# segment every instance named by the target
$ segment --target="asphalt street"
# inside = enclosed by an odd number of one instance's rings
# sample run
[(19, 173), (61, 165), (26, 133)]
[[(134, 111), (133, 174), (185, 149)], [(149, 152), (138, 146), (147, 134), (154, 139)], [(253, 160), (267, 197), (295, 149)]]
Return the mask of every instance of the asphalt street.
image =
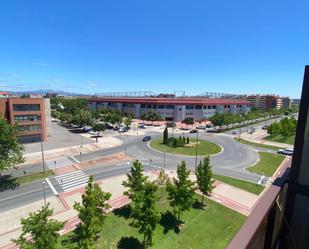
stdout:
[[(244, 168), (254, 164), (258, 161), (258, 155), (256, 150), (249, 146), (237, 142), (233, 140), (232, 136), (225, 134), (217, 134), (207, 133), (204, 131), (199, 131), (199, 138), (213, 142), (221, 146), (223, 150), (221, 154), (211, 156), (211, 162), (214, 173), (221, 174), (253, 182), (257, 182), (261, 176), (247, 171)], [(149, 147), (147, 142), (142, 142), (143, 136), (128, 136), (124, 134), (117, 137), (123, 141), (123, 145), (112, 148), (100, 150), (80, 155), (73, 156), (78, 160), (85, 161), (117, 153), (126, 151), (127, 155), (134, 159), (139, 159), (143, 164), (146, 171), (155, 167), (161, 167), (170, 170), (175, 170), (177, 166), (182, 160), (186, 161), (188, 167), (193, 170), (195, 166), (195, 157), (191, 157), (166, 154), (153, 150)], [(38, 200), (43, 199), (43, 195), (42, 180), (37, 180), (30, 183), (24, 184), (16, 188), (0, 192), (0, 212)], [(99, 165), (83, 170), (86, 175), (92, 175), (98, 180), (126, 173), (130, 170), (130, 165), (126, 162), (119, 162), (118, 164), (106, 165)], [(22, 175), (24, 170), (28, 172), (36, 172), (42, 170), (42, 164), (29, 165), (20, 169), (5, 172), (5, 174), (10, 173), (16, 176)], [(53, 176), (49, 178), (59, 194), (63, 191), (61, 187), (56, 181)], [(162, 137), (162, 132), (147, 132), (153, 139)], [(46, 197), (52, 195), (50, 188), (46, 186)], [(202, 159), (202, 157), (198, 157), (198, 161)], [(192, 138), (197, 135), (191, 134)], [(263, 125), (259, 124), (256, 128)]]

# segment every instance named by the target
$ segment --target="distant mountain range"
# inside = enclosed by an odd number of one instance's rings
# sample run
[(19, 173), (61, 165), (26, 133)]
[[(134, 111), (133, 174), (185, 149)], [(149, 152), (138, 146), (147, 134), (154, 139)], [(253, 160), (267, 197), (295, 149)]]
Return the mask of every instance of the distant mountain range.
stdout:
[(13, 92), (11, 93), (20, 95), (25, 94), (41, 94), (52, 93), (56, 93), (57, 95), (70, 96), (89, 96), (89, 94), (87, 95), (88, 94), (73, 93), (59, 90), (49, 89), (38, 89), (40, 90), (27, 91), (23, 91)]

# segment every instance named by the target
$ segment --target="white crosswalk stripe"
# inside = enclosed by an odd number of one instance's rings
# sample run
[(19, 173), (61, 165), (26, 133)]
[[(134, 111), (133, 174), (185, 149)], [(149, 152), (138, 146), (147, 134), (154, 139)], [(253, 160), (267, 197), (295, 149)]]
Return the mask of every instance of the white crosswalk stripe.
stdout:
[(61, 186), (64, 191), (66, 191), (81, 187), (86, 185), (88, 180), (88, 176), (81, 170), (79, 170), (77, 171), (61, 175), (55, 177), (55, 179), (60, 186)]

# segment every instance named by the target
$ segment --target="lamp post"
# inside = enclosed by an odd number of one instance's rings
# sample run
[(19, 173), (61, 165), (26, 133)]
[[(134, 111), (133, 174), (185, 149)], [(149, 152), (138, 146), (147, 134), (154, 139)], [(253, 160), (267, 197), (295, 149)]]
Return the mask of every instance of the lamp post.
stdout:
[(43, 148), (43, 144), (42, 139), (43, 139), (42, 134), (41, 132), (41, 140), (40, 138), (41, 142), (41, 147), (42, 161), (43, 171), (45, 175), (45, 170), (46, 172), (45, 167), (44, 152)]
[(152, 159), (149, 159), (149, 169), (151, 172), (151, 169)]
[(125, 146), (124, 149), (124, 155), (126, 161), (126, 152), (127, 148)]
[(196, 149), (195, 162), (195, 171), (197, 166), (197, 161), (198, 147), (198, 131), (197, 129), (197, 134), (196, 145)]
[(166, 168), (166, 152), (164, 150), (164, 171)]
[(42, 182), (43, 189), (44, 203), (45, 208), (46, 206), (46, 199), (45, 186), (45, 182), (46, 181)]

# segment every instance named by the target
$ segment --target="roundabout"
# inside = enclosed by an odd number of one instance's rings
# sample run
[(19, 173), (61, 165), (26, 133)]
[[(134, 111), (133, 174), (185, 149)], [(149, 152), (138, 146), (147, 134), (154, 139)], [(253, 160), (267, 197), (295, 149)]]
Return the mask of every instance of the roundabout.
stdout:
[(163, 144), (162, 139), (153, 139), (149, 144), (150, 148), (160, 152), (171, 154), (186, 156), (195, 156), (196, 154), (199, 156), (214, 155), (218, 154), (222, 152), (222, 147), (212, 142), (207, 141), (207, 140), (200, 139), (199, 138), (198, 143), (196, 139), (191, 139), (189, 143), (186, 143), (182, 146), (172, 147), (165, 144)]

